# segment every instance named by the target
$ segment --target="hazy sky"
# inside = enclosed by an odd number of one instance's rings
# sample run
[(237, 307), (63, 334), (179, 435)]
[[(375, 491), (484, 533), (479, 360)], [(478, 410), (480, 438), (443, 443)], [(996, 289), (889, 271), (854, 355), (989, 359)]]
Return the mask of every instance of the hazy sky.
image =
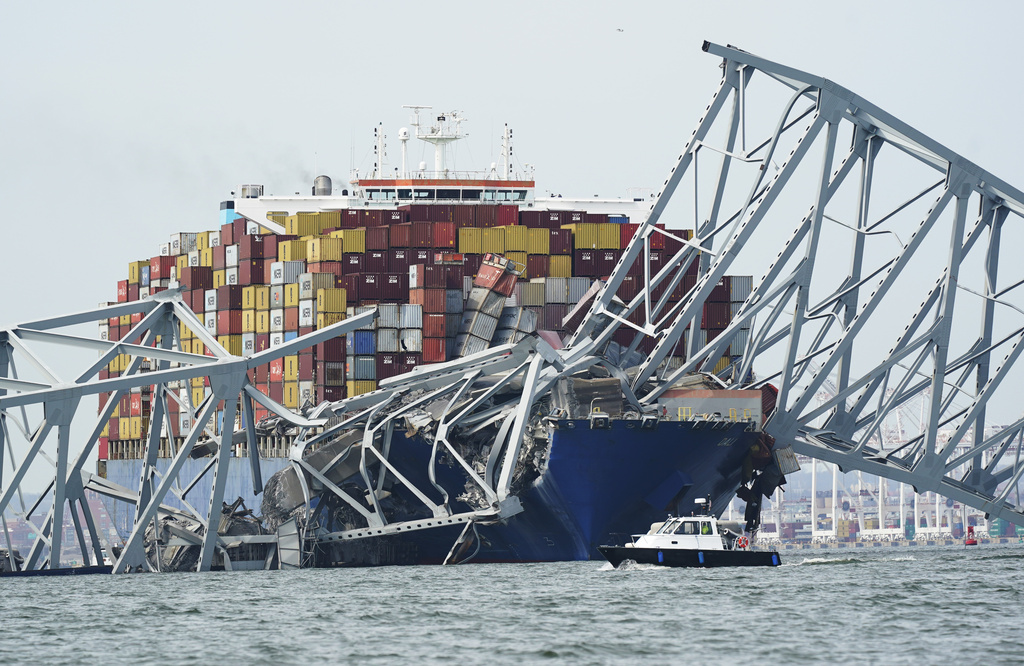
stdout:
[(128, 261), (150, 258), (173, 231), (216, 229), (219, 205), (240, 183), (263, 183), (269, 193), (309, 192), (315, 168), (342, 183), (353, 166), (367, 169), (372, 161), (373, 127), (383, 121), (393, 166), (398, 164), (397, 128), (409, 124), (403, 103), (462, 110), (469, 120), (458, 164), (462, 169), (483, 169), (496, 158), (501, 125), (514, 127), (517, 159), (535, 165), (538, 189), (580, 196), (626, 196), (629, 188), (659, 186), (720, 80), (719, 59), (701, 52), (702, 39), (729, 44), (841, 83), (1016, 186), (1024, 188), (1019, 81), (1019, 26), (1024, 24), (1024, 5), (989, 1), (982, 12), (954, 2), (776, 2), (360, 3), (181, 2), (163, 6), (150, 3), (6, 3), (0, 25), (0, 191), (6, 236), (0, 262), (0, 326), (88, 308), (115, 297), (115, 282), (126, 277)]

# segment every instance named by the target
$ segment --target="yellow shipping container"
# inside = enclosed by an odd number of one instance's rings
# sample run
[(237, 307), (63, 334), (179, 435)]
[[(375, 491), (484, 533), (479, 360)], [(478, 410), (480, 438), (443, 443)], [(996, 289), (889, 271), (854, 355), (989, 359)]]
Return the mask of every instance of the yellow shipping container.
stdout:
[(184, 322), (179, 322), (179, 335), (182, 340), (187, 340), (193, 338), (194, 336), (193, 332), (186, 326)]
[(289, 283), (284, 285), (284, 307), (298, 307), (299, 303), (299, 287), (298, 283)]
[(550, 254), (550, 230), (543, 228), (530, 228), (528, 231), (527, 250), (528, 254), (539, 255), (545, 255)]
[(256, 310), (255, 329), (255, 333), (260, 334), (264, 334), (269, 333), (270, 314), (269, 310)]
[(283, 387), (283, 405), (291, 409), (298, 409), (298, 381), (285, 381)]
[(343, 239), (343, 248), (346, 253), (365, 253), (366, 249), (365, 240), (365, 229), (361, 228), (355, 229), (340, 229), (330, 233), (329, 237)]
[(211, 247), (209, 241), (211, 233), (220, 233), (216, 232), (205, 231), (196, 233), (196, 250), (202, 251)]
[(340, 209), (335, 211), (320, 211), (318, 218), (321, 232), (327, 229), (340, 227), (341, 223), (341, 213)]
[(320, 237), (307, 241), (307, 260), (312, 262), (331, 261), (340, 261), (343, 259), (344, 245), (344, 239), (332, 237)]
[(316, 320), (316, 329), (322, 329), (345, 320), (347, 314), (343, 313), (320, 313), (318, 312)]
[(620, 242), (621, 236), (620, 225), (612, 223), (601, 223), (596, 225), (598, 228), (597, 232), (598, 240), (598, 249), (620, 249)]
[(345, 313), (347, 308), (347, 294), (344, 288), (317, 289), (317, 313)]
[(227, 284), (227, 279), (226, 270), (214, 270), (213, 273), (213, 288), (216, 289)]
[(136, 440), (141, 439), (145, 436), (148, 436), (149, 424), (149, 419), (141, 416), (130, 417), (130, 439)]
[(551, 255), (549, 261), (549, 268), (548, 277), (572, 277), (572, 257), (569, 255)]
[(199, 387), (193, 387), (191, 391), (191, 398), (193, 407), (198, 407), (202, 403), (205, 398), (205, 389), (204, 385)]
[(284, 381), (298, 381), (298, 357), (295, 355), (291, 355), (283, 357), (283, 377)]
[(716, 364), (714, 369), (714, 373), (718, 373), (724, 370), (728, 366), (731, 361), (729, 356), (722, 356)]
[(115, 405), (111, 414), (110, 418), (115, 418), (119, 417), (119, 404), (115, 404)]
[(204, 377), (194, 377), (189, 380), (190, 385), (193, 390), (199, 388), (203, 388), (205, 385)]
[(149, 261), (137, 261), (133, 262), (130, 262), (128, 268), (128, 284), (140, 284), (142, 267), (148, 267), (150, 263)]
[(302, 261), (306, 260), (307, 254), (306, 255), (307, 242), (300, 240), (291, 240), (278, 243), (278, 261)]
[(375, 391), (377, 387), (376, 381), (369, 381), (365, 380), (355, 381), (351, 380), (346, 382), (347, 393), (347, 397), (352, 397)]
[(200, 266), (207, 267), (213, 267), (213, 253), (212, 248), (207, 248), (199, 251), (200, 257)]
[(131, 429), (130, 422), (130, 418), (126, 417), (122, 417), (118, 419), (118, 439), (122, 440), (126, 440), (130, 439)]
[(458, 242), (458, 249), (460, 253), (471, 254), (481, 254), (482, 229), (476, 228), (458, 228), (459, 237)]
[(183, 269), (188, 267), (188, 257), (187, 253), (182, 255), (177, 255), (176, 260), (176, 266), (179, 276)]
[(242, 306), (243, 310), (256, 310), (256, 286), (244, 286), (242, 292)]
[(505, 256), (508, 259), (516, 263), (515, 270), (518, 271), (522, 271), (524, 279), (530, 277), (526, 272), (528, 254), (524, 251), (506, 251)]
[(256, 328), (256, 311), (253, 309), (243, 310), (242, 321), (242, 333), (254, 333)]
[(598, 235), (598, 225), (593, 223), (576, 223), (578, 224), (562, 225), (563, 229), (569, 228), (573, 235), (573, 247), (576, 249), (597, 249), (599, 240)]
[(270, 309), (270, 286), (255, 286), (255, 309), (265, 311)]
[(306, 236), (319, 234), (322, 228), (318, 213), (298, 213), (295, 215), (290, 215), (285, 218), (286, 235)]
[(104, 427), (100, 434), (100, 437), (109, 437), (109, 418), (105, 423)]
[(505, 239), (504, 228), (499, 227), (481, 229), (481, 253), (491, 253), (504, 254), (505, 250)]
[(512, 225), (507, 225), (502, 227), (504, 234), (504, 244), (506, 252), (528, 252), (528, 235), (529, 230), (526, 226)]
[(127, 315), (121, 315), (119, 318), (119, 326), (131, 326), (131, 315), (129, 314)]
[(206, 346), (201, 340), (197, 339), (192, 339), (192, 353), (198, 355), (206, 355)]
[(218, 343), (234, 356), (242, 356), (242, 335), (226, 335), (217, 337)]

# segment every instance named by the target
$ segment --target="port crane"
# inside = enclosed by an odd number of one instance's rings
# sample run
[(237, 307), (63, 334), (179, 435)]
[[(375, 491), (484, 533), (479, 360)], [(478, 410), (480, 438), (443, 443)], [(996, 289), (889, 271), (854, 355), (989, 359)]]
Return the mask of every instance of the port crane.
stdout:
[[(387, 440), (414, 391), (439, 397), (464, 395), (478, 378), (522, 382), (526, 389), (514, 404), (487, 405), (482, 401), (440, 417), (445, 427), (501, 421), (500, 435), (485, 471), (474, 470), (449, 444), (446, 451), (474, 477), (490, 505), (471, 515), (454, 515), (435, 503), (433, 520), (373, 526), (383, 530), (428, 529), (439, 519), (466, 523), (501, 519), (522, 510), (510, 484), (535, 402), (560, 377), (600, 363), (621, 380), (626, 398), (654, 426), (657, 398), (687, 373), (710, 372), (723, 355), (733, 360), (716, 374), (726, 388), (778, 386), (778, 406), (765, 426), (780, 451), (791, 451), (931, 491), (1011, 522), (1024, 524), (1022, 508), (1010, 494), (1024, 472), (1024, 461), (1005, 455), (1024, 428), (1024, 417), (985, 437), (1000, 404), (1013, 400), (1024, 364), (1017, 363), (1024, 341), (1021, 263), (1012, 261), (1024, 207), (1024, 193), (839, 84), (731, 47), (705, 43), (704, 51), (721, 59), (722, 79), (639, 229), (608, 279), (570, 315), (581, 323), (563, 350), (532, 338), (397, 378), (374, 393), (320, 406), (311, 413), (293, 413), (255, 390), (246, 377), (249, 368), (363, 325), (358, 316), (250, 358), (230, 356), (210, 335), (211, 358), (181, 352), (174, 330), (183, 323), (201, 336), (202, 326), (174, 290), (147, 298), (0, 330), (0, 517), (12, 506), (30, 467), (52, 466), (48, 509), (24, 568), (58, 567), (64, 514), (69, 506), (82, 552), (103, 552), (84, 494), (88, 489), (135, 505), (135, 524), (114, 571), (144, 567), (143, 534), (159, 516), (185, 515), (208, 528), (194, 539), (201, 552), (196, 568), (204, 571), (228, 545), (204, 517), (218, 515), (227, 460), (233, 444), (247, 442), (258, 486), (258, 448), (251, 439), (254, 400), (301, 430), (290, 456), (296, 466), (335, 416), (355, 413), (346, 426), (364, 433), (363, 454), (386, 463)], [(137, 489), (115, 487), (84, 468), (118, 397), (136, 386), (155, 386), (156, 401)], [(170, 383), (208, 377), (214, 394), (202, 405), (181, 404), (197, 425), (164, 470), (155, 465), (166, 400), (180, 400)], [(705, 300), (730, 269), (761, 268), (752, 293), (713, 340), (697, 336)], [(922, 395), (927, 404), (922, 432), (894, 450), (882, 450), (871, 443), (890, 414)], [(101, 358), (69, 379), (54, 372), (36, 347), (51, 343), (99, 352)], [(124, 340), (98, 340), (62, 330), (120, 315), (142, 315)], [(86, 438), (73, 438), (70, 423), (85, 396), (108, 396)], [(685, 245), (661, 269), (653, 270), (647, 259), (653, 234), (672, 234)], [(219, 437), (207, 426), (221, 401), (241, 405), (241, 430)], [(180, 470), (203, 434), (211, 444), (209, 464), (195, 478), (180, 478)], [(175, 496), (188, 508), (187, 491), (201, 482), (212, 486), (209, 512), (171, 507), (164, 501)], [(615, 294), (636, 261), (643, 262), (644, 290), (626, 302)], [(249, 538), (278, 543), (282, 561), (294, 562), (296, 533)], [(619, 326), (635, 332), (631, 347), (608, 357), (609, 342)], [(124, 375), (100, 381), (97, 371), (119, 355), (128, 359)], [(678, 303), (669, 300), (694, 265), (697, 280)], [(835, 376), (835, 398), (819, 404), (814, 399), (828, 376)], [(677, 347), (686, 349), (687, 362), (670, 369), (664, 362)], [(685, 239), (677, 228), (691, 214), (695, 236)], [(653, 352), (639, 358), (634, 354), (645, 338), (653, 339)], [(334, 539), (364, 538), (363, 532), (331, 534)], [(955, 429), (948, 441), (938, 441), (939, 428)], [(235, 422), (234, 407), (226, 407), (225, 423)], [(40, 504), (21, 507), (31, 517)], [(346, 490), (327, 486), (344, 501)], [(970, 448), (957, 448), (973, 432)]]

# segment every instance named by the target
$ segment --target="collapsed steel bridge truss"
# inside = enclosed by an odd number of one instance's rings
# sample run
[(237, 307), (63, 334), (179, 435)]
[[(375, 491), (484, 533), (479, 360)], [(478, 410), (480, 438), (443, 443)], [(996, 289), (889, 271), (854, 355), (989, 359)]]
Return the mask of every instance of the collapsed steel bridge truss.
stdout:
[[(653, 349), (632, 381), (641, 403), (648, 406), (683, 373), (709, 369), (722, 354), (732, 354), (734, 362), (722, 375), (738, 388), (748, 380), (778, 387), (778, 408), (765, 428), (779, 443), (805, 455), (910, 484), (919, 492), (930, 491), (1023, 525), (1018, 485), (1024, 466), (1020, 453), (1024, 423), (1018, 398), (1024, 366), (1017, 362), (1024, 345), (1024, 271), (1019, 260), (1024, 196), (1020, 191), (850, 91), (830, 81), (731, 48), (705, 43), (704, 50), (723, 59), (721, 83), (651, 208), (650, 217), (625, 253), (574, 339), (608, 340), (611, 320), (633, 327), (637, 343), (653, 337)], [(647, 291), (624, 304), (613, 297), (634, 261), (645, 259), (661, 218), (676, 228), (682, 219), (696, 234), (659, 272), (646, 267)], [(759, 275), (744, 303), (734, 303), (731, 322), (712, 340), (696, 337), (705, 301), (725, 275)], [(895, 411), (914, 401), (925, 404), (922, 428), (889, 442), (881, 434)], [(661, 362), (678, 348), (687, 349), (688, 362), (667, 374)], [(666, 296), (682, 282), (687, 295), (676, 304)], [(660, 372), (666, 380), (644, 390), (644, 382)], [(687, 285), (683, 272), (695, 263), (697, 277)]]
[[(766, 426), (780, 447), (933, 491), (1017, 523), (1024, 520), (1013, 494), (1024, 468), (1019, 446), (1024, 424), (1013, 399), (1024, 367), (1016, 363), (1024, 340), (1024, 264), (1004, 258), (1019, 242), (1024, 194), (837, 84), (733, 49), (705, 43), (705, 50), (723, 58), (721, 83), (642, 224), (604, 287), (593, 291), (570, 317), (583, 323), (564, 349), (556, 350), (536, 337), (382, 382), (379, 390), (295, 415), (249, 385), (248, 370), (364, 325), (376, 315), (367, 313), (250, 357), (233, 357), (219, 345), (173, 290), (146, 299), (0, 330), (0, 516), (11, 507), (29, 519), (49, 497), (49, 508), (24, 567), (59, 567), (64, 514), (69, 508), (79, 545), (99, 561), (102, 545), (84, 493), (91, 490), (135, 504), (134, 526), (114, 571), (149, 566), (142, 544), (148, 527), (161, 516), (181, 516), (201, 524), (199, 571), (229, 546), (205, 518), (219, 515), (232, 443), (248, 443), (255, 493), (262, 491), (252, 407), (256, 401), (300, 430), (289, 456), (310, 507), (309, 478), (351, 508), (366, 525), (315, 536), (322, 541), (364, 539), (383, 534), (509, 518), (522, 510), (512, 486), (517, 464), (535, 418), (534, 409), (560, 378), (599, 365), (622, 384), (624, 398), (644, 421), (653, 419), (658, 397), (686, 372), (712, 372), (724, 355), (731, 362), (716, 373), (725, 387), (778, 386), (778, 407)], [(137, 386), (155, 387), (138, 489), (118, 488), (83, 469), (121, 395)], [(441, 455), (461, 466), (485, 505), (472, 512), (453, 513), (442, 488), (418, 489), (388, 459), (395, 426), (415, 427), (419, 409), (431, 402), (445, 406), (431, 416), (432, 468)], [(706, 301), (726, 274), (756, 274), (750, 295), (734, 304), (730, 323), (714, 335), (699, 334)], [(161, 475), (156, 466), (168, 399), (193, 416), (194, 426)], [(99, 352), (100, 358), (70, 380), (57, 377), (34, 347), (48, 343)], [(409, 488), (432, 518), (388, 522), (379, 505), (385, 477)], [(120, 342), (97, 340), (59, 330), (124, 314), (143, 317)], [(915, 399), (927, 405), (923, 427), (895, 444), (882, 436), (891, 415)], [(497, 429), (482, 469), (465, 458), (449, 435), (489, 427)], [(327, 478), (332, 467), (357, 450), (366, 495), (362, 499)], [(85, 438), (74, 436), (70, 424), (82, 397), (110, 393)], [(52, 465), (52, 479), (39, 502), (14, 504), (29, 470)], [(360, 440), (321, 468), (309, 465), (307, 453), (331, 439), (354, 432)], [(656, 234), (671, 234), (685, 245), (658, 269), (647, 260)], [(199, 406), (182, 399), (170, 384), (208, 377), (213, 395)], [(180, 479), (184, 461), (201, 441), (213, 453), (203, 473)], [(190, 328), (213, 353), (212, 357), (180, 352), (179, 325)], [(210, 424), (220, 400), (224, 403), (223, 424), (236, 423), (236, 404), (242, 408), (241, 428), (230, 437), (217, 436)], [(638, 261), (643, 267), (644, 289), (625, 303), (616, 295)], [(188, 493), (200, 483), (210, 484), (210, 504), (206, 514), (189, 506)], [(128, 356), (127, 370), (118, 378), (97, 380), (99, 371), (118, 355)], [(621, 326), (636, 332), (630, 351), (608, 344)], [(301, 552), (301, 539), (288, 532), (289, 553)], [(512, 386), (517, 399), (493, 399)], [(681, 236), (684, 224), (696, 232), (692, 241)], [(284, 566), (283, 532), (276, 539)]]

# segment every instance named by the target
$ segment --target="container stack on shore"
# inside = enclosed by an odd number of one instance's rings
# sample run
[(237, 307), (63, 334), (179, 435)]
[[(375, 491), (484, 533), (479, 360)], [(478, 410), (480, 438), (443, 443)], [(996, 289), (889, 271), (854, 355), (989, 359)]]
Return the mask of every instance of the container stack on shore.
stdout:
[[(389, 209), (351, 209), (272, 216), (287, 232), (273, 235), (234, 213), (232, 201), (223, 203), (219, 231), (174, 234), (155, 257), (129, 262), (127, 278), (117, 284), (117, 302), (137, 300), (176, 287), (208, 333), (231, 354), (244, 355), (260, 352), (377, 306), (376, 323), (253, 370), (250, 381), (270, 398), (291, 409), (374, 391), (378, 382), (424, 364), (438, 363), (520, 339), (537, 331), (552, 331), (563, 337), (570, 332), (563, 323), (572, 305), (582, 300), (594, 281), (610, 274), (637, 228), (627, 218), (575, 211), (520, 210), (517, 205), (415, 204)], [(100, 442), (100, 459), (140, 458), (149, 421), (151, 390), (138, 389), (121, 400)], [(701, 334), (708, 341), (720, 333), (751, 289), (751, 278), (732, 277), (718, 284), (705, 306)], [(171, 433), (164, 429), (160, 456), (169, 456), (191, 430), (188, 414), (169, 399)], [(683, 240), (653, 233), (649, 255), (653, 271), (680, 249)], [(199, 405), (211, 393), (207, 379), (173, 386), (183, 404)], [(101, 325), (101, 338), (120, 341), (142, 315), (112, 318)], [(642, 291), (643, 265), (637, 261), (616, 295), (627, 302)], [(183, 351), (212, 355), (197, 335), (183, 325), (179, 332)], [(678, 302), (695, 283), (696, 264), (669, 297)], [(101, 379), (127, 371), (132, 357), (120, 356), (101, 373)], [(621, 327), (614, 340), (628, 346), (634, 335)], [(681, 344), (671, 362), (680, 362), (685, 347)], [(256, 409), (256, 420), (268, 416), (266, 410)], [(728, 350), (718, 365), (728, 364)], [(649, 340), (639, 350), (650, 351)], [(222, 426), (219, 411), (215, 430)]]

